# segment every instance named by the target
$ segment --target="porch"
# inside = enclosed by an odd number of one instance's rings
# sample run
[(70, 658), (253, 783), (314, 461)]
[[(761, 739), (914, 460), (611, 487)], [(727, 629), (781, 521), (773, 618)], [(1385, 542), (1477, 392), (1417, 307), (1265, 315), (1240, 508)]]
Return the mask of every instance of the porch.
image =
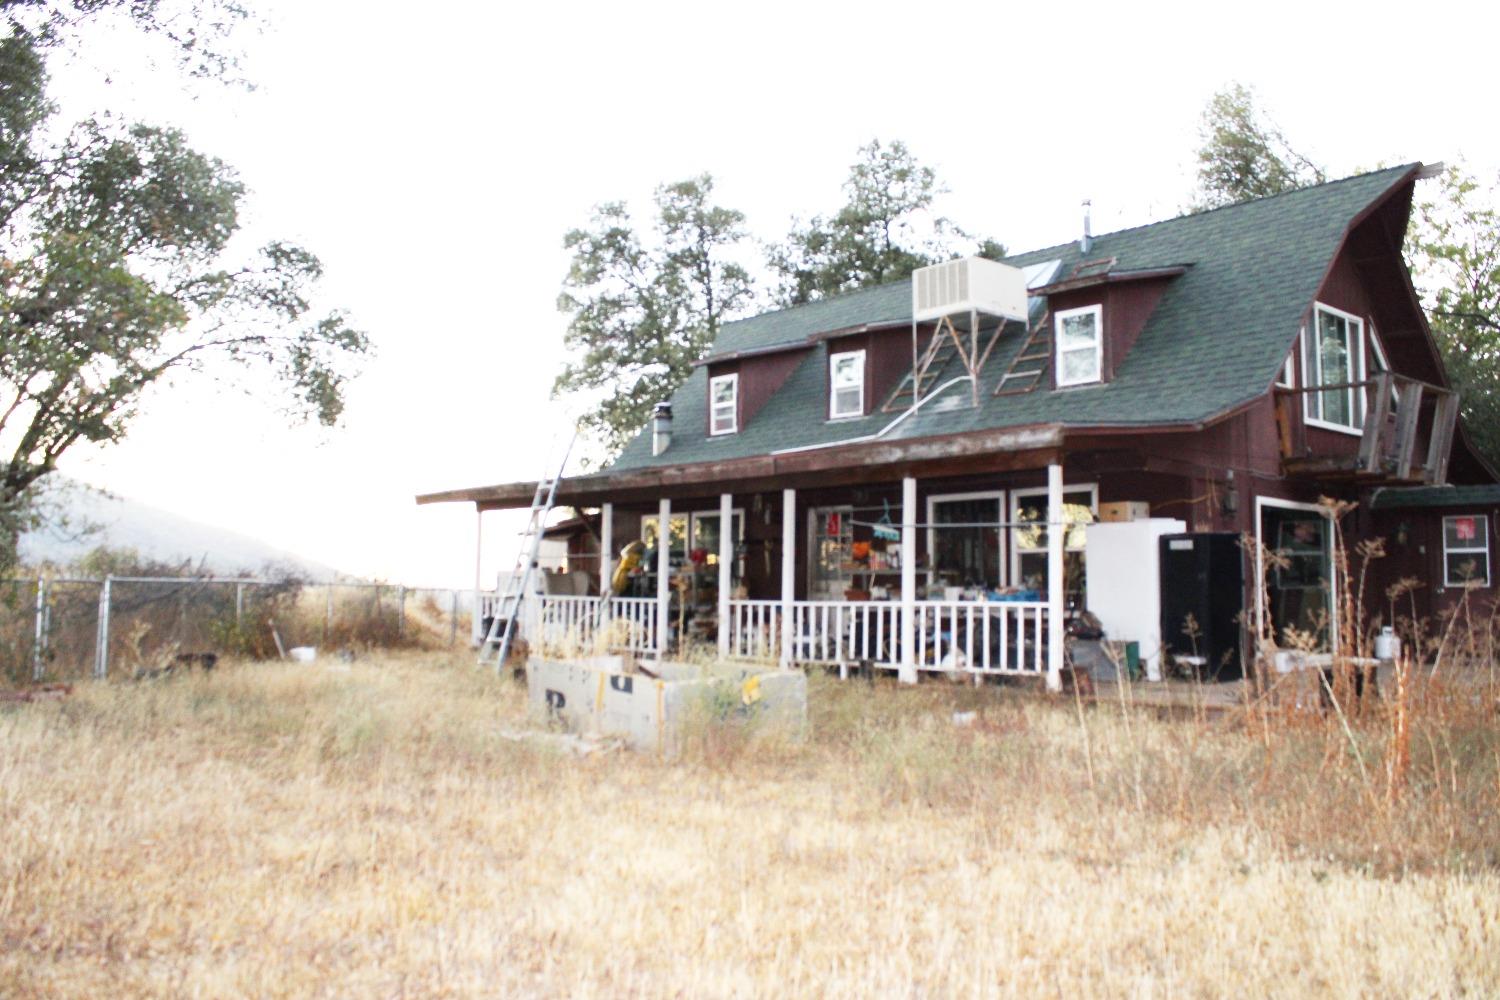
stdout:
[[(528, 597), (517, 624), (531, 648), (558, 651), (603, 647), (659, 658), (695, 638), (722, 658), (779, 662), (784, 665), (892, 671), (909, 683), (925, 672), (1038, 677), (1060, 688), (1069, 582), (1078, 585), (1075, 563), (1081, 564), (1081, 531), (1066, 511), (1096, 506), (1097, 488), (1065, 487), (1060, 463), (1023, 468), (1025, 488), (949, 493), (930, 483), (921, 501), (915, 476), (857, 486), (721, 493), (714, 508), (702, 497), (659, 498), (655, 504), (600, 502), (596, 547), (586, 568), (594, 593), (535, 593)], [(610, 589), (624, 544), (639, 539), (648, 551), (617, 594)], [(497, 592), (477, 593), (474, 637), (499, 608)]]

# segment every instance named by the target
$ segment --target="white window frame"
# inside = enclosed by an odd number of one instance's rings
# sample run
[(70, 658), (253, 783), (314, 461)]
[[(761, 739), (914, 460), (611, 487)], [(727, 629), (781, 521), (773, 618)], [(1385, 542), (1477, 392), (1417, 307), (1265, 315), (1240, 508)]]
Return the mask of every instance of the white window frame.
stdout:
[[(1368, 332), (1369, 342), (1376, 360), (1380, 363), (1382, 372), (1393, 372), (1375, 326), (1373, 320), (1369, 323)], [(1392, 386), (1392, 403), (1399, 407), (1400, 399), (1400, 390)]]
[[(1442, 545), (1444, 586), (1450, 588), (1478, 587), (1487, 588), (1491, 587), (1490, 526), (1488, 514), (1458, 515), (1445, 515), (1442, 519)], [(1448, 542), (1447, 524), (1460, 518), (1468, 518), (1483, 526), (1484, 536), (1483, 544), (1459, 547), (1449, 547)], [(1481, 583), (1478, 577), (1454, 580), (1449, 577), (1449, 554), (1456, 555), (1484, 555), (1484, 574)]]
[[(1097, 383), (1102, 380), (1102, 362), (1103, 340), (1102, 306), (1097, 304), (1057, 312), (1054, 317), (1054, 370), (1056, 374), (1056, 384), (1059, 388)], [(1093, 365), (1092, 374), (1088, 377), (1069, 380), (1064, 380), (1062, 329), (1065, 320), (1083, 315), (1091, 315), (1094, 324)], [(1086, 348), (1075, 347), (1066, 353), (1079, 353)]]
[[(829, 419), (840, 419), (865, 416), (866, 350), (860, 349), (830, 354), (828, 374), (829, 394)], [(854, 368), (858, 375), (857, 383), (840, 386), (837, 381), (837, 374), (841, 360), (855, 358)], [(858, 410), (850, 412), (841, 412), (838, 407), (839, 394), (841, 390), (846, 391), (857, 387), (859, 398)]]
[(1304, 352), (1304, 330), (1300, 329), (1291, 351), (1286, 358), (1277, 378), (1276, 385), (1283, 388), (1292, 389), (1297, 388), (1297, 365)]
[[(1025, 498), (1036, 496), (1047, 497), (1049, 491), (1047, 487), (1014, 489), (1010, 491), (1011, 499), (1008, 511), (1010, 529), (1003, 534), (1012, 535), (1020, 530), (1019, 508)], [(1008, 539), (1010, 578), (1006, 585), (1015, 587), (1020, 581), (1020, 558), (1023, 553), (1045, 552), (1045, 549), (1024, 548)], [(1098, 483), (1064, 483), (1062, 493), (1089, 491), (1090, 496), (1089, 507), (1097, 521), (1099, 505)], [(1064, 533), (1064, 551), (1086, 552), (1086, 544), (1081, 546), (1067, 546), (1067, 532)]]
[[(1252, 585), (1257, 595), (1265, 585), (1264, 554), (1268, 547), (1262, 536), (1263, 508), (1268, 507), (1320, 513), (1328, 524), (1324, 542), (1331, 547), (1336, 525), (1328, 510), (1316, 504), (1283, 500), (1276, 498), (1257, 496), (1255, 500), (1254, 526), (1255, 548), (1255, 577)], [(1330, 574), (1328, 592), (1330, 653), (1336, 656), (1339, 652), (1339, 597), (1338, 576), (1333, 567), (1333, 554), (1330, 548), (1328, 555)], [(1265, 601), (1255, 600), (1256, 636), (1265, 635)], [(1273, 636), (1273, 641), (1279, 642), (1279, 638)]]
[(999, 551), (997, 564), (1002, 577), (997, 583), (1002, 586), (1008, 585), (1009, 572), (1008, 561), (1008, 532), (1006, 521), (1010, 516), (1007, 504), (1007, 490), (992, 490), (928, 495), (926, 504), (927, 524), (927, 585), (932, 586), (936, 581), (936, 568), (933, 564), (935, 558), (937, 521), (936, 516), (936, 507), (938, 503), (993, 499), (997, 501), (997, 507), (1001, 520), (997, 523)]
[(1317, 414), (1322, 410), (1322, 392), (1316, 388), (1324, 384), (1319, 330), (1318, 313), (1325, 312), (1344, 320), (1350, 331), (1351, 369), (1349, 382), (1358, 383), (1366, 380), (1366, 361), (1365, 340), (1367, 324), (1364, 318), (1320, 302), (1314, 302), (1311, 326), (1314, 331), (1304, 344), (1304, 364), (1310, 356), (1313, 368), (1304, 381), (1309, 390), (1304, 396), (1304, 421), (1306, 425), (1355, 436), (1362, 436), (1365, 413), (1365, 393), (1357, 388), (1343, 390), (1349, 395), (1354, 426), (1321, 419)]
[[(712, 377), (709, 381), (709, 436), (717, 436), (738, 433), (738, 372)], [(716, 388), (728, 384), (731, 388), (730, 398), (727, 404), (716, 402)], [(728, 409), (728, 426), (720, 426), (721, 409), (727, 405)]]

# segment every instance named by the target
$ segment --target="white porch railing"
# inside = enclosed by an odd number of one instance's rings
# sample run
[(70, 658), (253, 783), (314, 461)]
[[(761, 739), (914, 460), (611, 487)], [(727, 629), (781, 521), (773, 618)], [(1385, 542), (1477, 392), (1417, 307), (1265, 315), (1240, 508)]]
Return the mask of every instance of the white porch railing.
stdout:
[(1040, 675), (1046, 672), (1046, 627), (1047, 605), (1042, 602), (928, 601), (916, 603), (915, 644), (918, 669), (963, 670), (979, 673)]
[[(1045, 602), (921, 601), (915, 605), (913, 656), (918, 670), (1020, 675), (1045, 674), (1046, 608)], [(792, 664), (846, 666), (862, 664), (893, 670), (901, 664), (899, 603), (890, 601), (802, 601), (792, 602), (791, 653)], [(781, 601), (775, 600), (731, 600), (729, 655), (740, 658), (775, 659), (780, 657)]]
[(779, 659), (781, 638), (781, 604), (780, 600), (750, 599), (732, 599), (729, 603), (730, 635), (729, 642), (729, 657), (765, 661)]
[[(549, 649), (589, 647), (594, 644), (601, 628), (607, 631), (609, 649), (649, 654), (656, 650), (657, 624), (655, 598), (611, 597), (603, 608), (598, 597), (565, 595), (535, 595), (523, 604), (520, 620), (520, 635), (535, 646)], [(477, 645), (485, 638), (482, 629), (484, 620), (497, 615), (502, 599), (496, 592), (481, 592), (476, 601), (477, 613), (474, 617), (473, 643)]]
[[(1044, 602), (922, 601), (915, 603), (912, 656), (918, 670), (1002, 675), (1040, 675), (1046, 673), (1047, 607)], [(901, 665), (899, 601), (815, 601), (793, 601), (790, 644), (792, 664), (846, 667), (863, 664), (892, 671)], [(613, 597), (602, 607), (598, 597), (536, 595), (522, 608), (521, 633), (534, 648), (571, 649), (594, 646), (602, 629), (606, 630), (608, 649), (647, 654), (657, 651), (657, 599)], [(781, 658), (782, 602), (772, 599), (729, 601), (729, 654), (732, 658), (768, 661)], [(492, 593), (479, 595), (476, 622), (495, 613), (500, 599)]]

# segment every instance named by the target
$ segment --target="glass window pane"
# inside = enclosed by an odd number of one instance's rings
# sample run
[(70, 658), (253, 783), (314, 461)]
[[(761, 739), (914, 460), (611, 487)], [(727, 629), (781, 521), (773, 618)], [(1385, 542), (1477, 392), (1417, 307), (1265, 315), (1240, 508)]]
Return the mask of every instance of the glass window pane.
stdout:
[(733, 403), (736, 389), (736, 379), (727, 378), (723, 379), (715, 379), (713, 387), (713, 400), (715, 404)]
[(1483, 548), (1487, 546), (1487, 519), (1479, 516), (1458, 516), (1444, 518), (1444, 538), (1445, 548), (1451, 549), (1466, 548)]
[[(1001, 581), (999, 556), (1001, 507), (999, 498), (977, 498), (962, 500), (934, 500), (933, 554), (932, 565), (938, 580), (946, 585), (998, 587)], [(944, 524), (954, 524), (960, 527), (944, 528)]]
[(1483, 553), (1449, 553), (1445, 557), (1446, 586), (1463, 586), (1469, 583), (1486, 585), (1489, 578), (1488, 556)]
[(1097, 332), (1094, 314), (1090, 312), (1066, 317), (1060, 321), (1060, 346), (1065, 351), (1081, 347), (1091, 347), (1097, 342)]
[(1061, 356), (1062, 364), (1062, 381), (1068, 383), (1091, 380), (1097, 377), (1097, 354), (1092, 348), (1081, 351), (1064, 351)]
[(834, 407), (834, 413), (841, 415), (860, 414), (863, 410), (862, 389), (859, 387), (838, 389), (835, 394)]

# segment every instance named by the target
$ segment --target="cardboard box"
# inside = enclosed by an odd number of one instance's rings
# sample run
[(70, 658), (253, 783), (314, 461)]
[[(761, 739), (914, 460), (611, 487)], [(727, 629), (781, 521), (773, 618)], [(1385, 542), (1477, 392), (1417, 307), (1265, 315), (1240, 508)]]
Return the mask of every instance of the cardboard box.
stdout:
[(1148, 519), (1150, 515), (1150, 504), (1142, 501), (1124, 501), (1120, 502), (1103, 503), (1099, 504), (1099, 518), (1101, 522), (1128, 522)]

